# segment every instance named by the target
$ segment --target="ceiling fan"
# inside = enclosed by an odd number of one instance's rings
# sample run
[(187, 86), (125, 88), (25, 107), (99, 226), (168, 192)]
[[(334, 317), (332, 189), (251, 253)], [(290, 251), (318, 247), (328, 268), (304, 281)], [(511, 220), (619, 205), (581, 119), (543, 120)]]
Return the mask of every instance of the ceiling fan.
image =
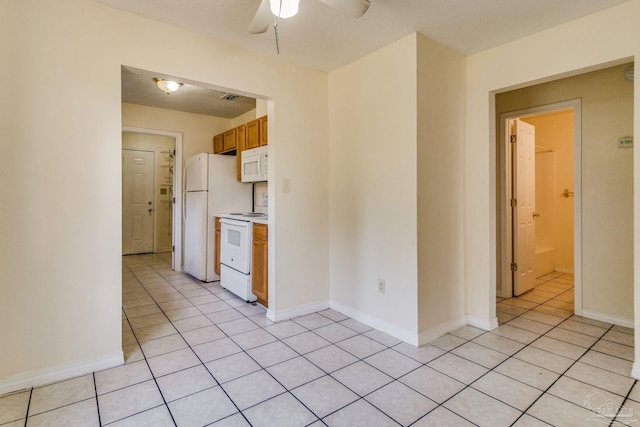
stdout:
[[(279, 53), (278, 40), (278, 32), (277, 23), (278, 18), (288, 18), (296, 15), (298, 11), (298, 5), (300, 0), (262, 0), (249, 28), (249, 33), (254, 34), (261, 34), (266, 32), (271, 25), (275, 27), (276, 45)], [(368, 9), (370, 5), (370, 0), (317, 0), (355, 18), (361, 17)]]

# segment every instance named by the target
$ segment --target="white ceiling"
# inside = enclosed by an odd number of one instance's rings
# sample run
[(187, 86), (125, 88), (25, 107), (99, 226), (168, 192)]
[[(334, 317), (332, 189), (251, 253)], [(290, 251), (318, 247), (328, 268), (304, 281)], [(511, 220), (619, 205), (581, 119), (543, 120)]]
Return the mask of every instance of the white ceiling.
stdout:
[[(370, 0), (371, 6), (363, 17), (354, 19), (316, 0), (301, 0), (299, 15), (279, 22), (280, 57), (284, 60), (316, 69), (330, 71), (414, 32), (419, 32), (440, 43), (465, 54), (476, 53), (595, 12), (630, 0)], [(246, 32), (261, 0), (93, 0), (109, 6), (210, 36), (248, 50), (277, 56), (273, 28), (262, 35), (253, 35)]]
[(370, 0), (371, 6), (363, 17), (354, 19), (316, 0), (301, 0), (299, 13), (295, 17), (279, 21), (280, 53), (276, 52), (274, 29), (259, 35), (249, 34), (247, 30), (261, 0), (92, 0), (97, 2), (155, 20), (207, 35), (251, 51), (280, 58), (285, 61), (320, 70), (331, 71), (414, 32), (419, 32), (436, 41), (464, 54), (473, 54), (630, 0)]

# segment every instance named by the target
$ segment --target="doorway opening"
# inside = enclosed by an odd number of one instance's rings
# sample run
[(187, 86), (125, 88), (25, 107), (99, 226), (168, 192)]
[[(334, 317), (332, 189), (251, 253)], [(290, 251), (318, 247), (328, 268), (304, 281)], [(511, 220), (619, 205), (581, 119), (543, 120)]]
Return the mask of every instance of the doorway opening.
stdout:
[[(497, 313), (499, 324), (507, 321), (520, 310), (552, 300), (549, 311), (559, 310), (580, 314), (580, 262), (580, 181), (581, 103), (580, 99), (507, 113), (500, 115), (500, 208), (500, 230), (501, 252), (498, 283), (496, 291), (498, 307)], [(514, 304), (517, 308), (508, 307), (503, 311), (500, 303), (515, 296)]]
[(146, 253), (158, 253), (171, 254), (171, 263), (174, 270), (181, 271), (181, 199), (179, 190), (181, 186), (181, 162), (176, 160), (181, 157), (182, 137), (179, 133), (129, 127), (123, 127), (122, 138), (123, 165), (122, 170), (122, 184), (123, 206), (122, 231), (123, 255)]

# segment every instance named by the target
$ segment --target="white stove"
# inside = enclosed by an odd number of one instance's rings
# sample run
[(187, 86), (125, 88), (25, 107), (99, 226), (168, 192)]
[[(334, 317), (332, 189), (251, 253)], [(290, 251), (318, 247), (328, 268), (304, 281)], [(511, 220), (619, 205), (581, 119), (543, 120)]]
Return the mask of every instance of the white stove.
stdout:
[(248, 302), (252, 302), (256, 300), (256, 296), (252, 292), (251, 280), (252, 246), (252, 231), (253, 223), (248, 220), (243, 214), (231, 214), (221, 218), (220, 255), (221, 268), (220, 277), (220, 285), (231, 292)]
[(223, 218), (228, 218), (243, 221), (251, 221), (255, 219), (262, 220), (267, 220), (268, 218), (267, 213), (247, 212), (245, 213), (230, 213), (219, 215)]

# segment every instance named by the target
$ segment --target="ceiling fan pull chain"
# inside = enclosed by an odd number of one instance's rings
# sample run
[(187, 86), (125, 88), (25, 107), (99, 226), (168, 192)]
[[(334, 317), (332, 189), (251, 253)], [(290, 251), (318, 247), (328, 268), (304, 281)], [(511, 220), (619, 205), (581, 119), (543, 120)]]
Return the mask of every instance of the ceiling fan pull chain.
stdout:
[(276, 46), (277, 53), (279, 56), (279, 36), (278, 23), (276, 19), (274, 17), (274, 31)]

